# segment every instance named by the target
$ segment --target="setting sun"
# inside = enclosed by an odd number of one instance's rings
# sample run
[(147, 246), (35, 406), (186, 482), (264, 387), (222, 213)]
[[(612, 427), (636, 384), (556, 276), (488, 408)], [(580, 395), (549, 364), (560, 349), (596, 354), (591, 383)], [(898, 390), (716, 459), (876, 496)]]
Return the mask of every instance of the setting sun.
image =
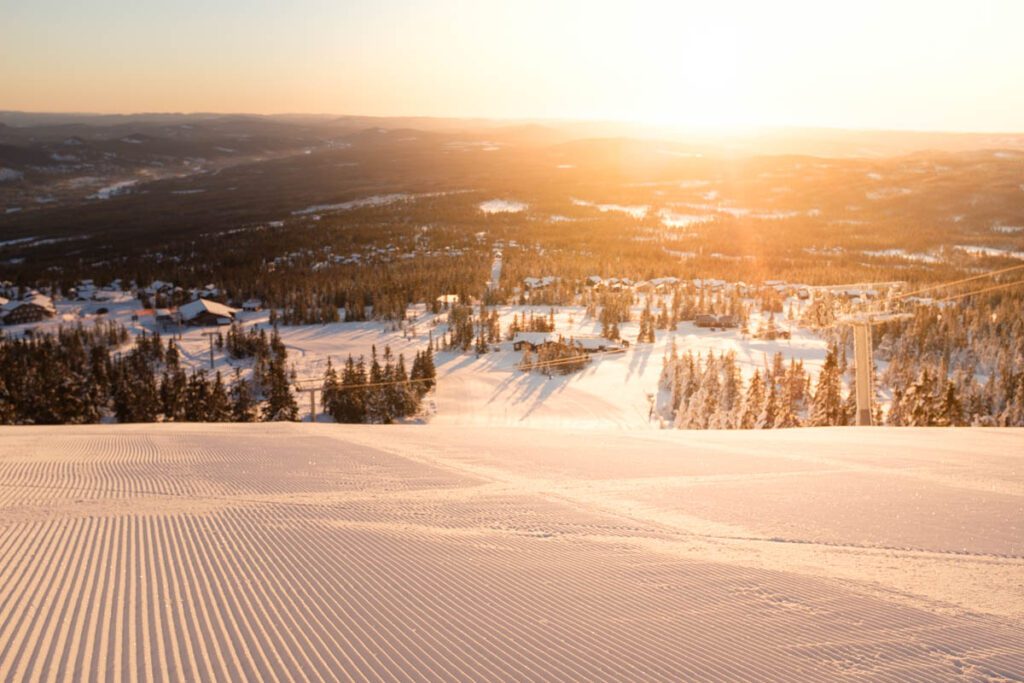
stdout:
[(101, 7), (44, 0), (5, 6), (0, 32), (0, 86), (7, 107), (33, 110), (68, 109), (95, 111), (343, 112), (368, 114), (626, 120), (675, 125), (802, 125), (917, 129), (1011, 130), (1022, 126), (1024, 46), (1016, 31), (1024, 22), (1024, 4), (1013, 2), (863, 2), (855, 5), (791, 0), (780, 2), (640, 2), (629, 5), (577, 1), (516, 3), (395, 0), (367, 5), (306, 0), (290, 6), (224, 0), (212, 5), (194, 0), (152, 7), (111, 0)]

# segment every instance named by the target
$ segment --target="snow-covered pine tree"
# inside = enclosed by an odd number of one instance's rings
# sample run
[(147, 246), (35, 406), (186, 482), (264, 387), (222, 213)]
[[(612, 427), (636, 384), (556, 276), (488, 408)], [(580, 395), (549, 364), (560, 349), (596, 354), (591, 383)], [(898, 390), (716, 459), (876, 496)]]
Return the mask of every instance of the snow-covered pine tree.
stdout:
[(829, 344), (824, 363), (819, 375), (811, 406), (810, 426), (828, 426), (841, 425), (845, 423), (845, 417), (843, 408), (840, 375), (838, 367), (838, 352), (835, 344)]
[(213, 382), (210, 388), (207, 407), (207, 421), (214, 422), (227, 422), (232, 420), (232, 406), (220, 372), (217, 371)]
[(241, 377), (240, 371), (236, 367), (235, 376), (231, 391), (231, 397), (232, 405), (231, 410), (233, 422), (251, 422), (255, 420), (256, 406), (251, 382)]

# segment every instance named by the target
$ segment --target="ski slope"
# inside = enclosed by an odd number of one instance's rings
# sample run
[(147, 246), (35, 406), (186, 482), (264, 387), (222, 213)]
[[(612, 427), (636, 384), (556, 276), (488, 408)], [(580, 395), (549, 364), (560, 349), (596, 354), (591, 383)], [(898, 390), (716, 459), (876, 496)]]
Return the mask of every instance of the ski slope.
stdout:
[(0, 428), (0, 676), (5, 680), (719, 680), (795, 681), (800, 680), (1024, 680), (1024, 430), (812, 429), (759, 432), (695, 432), (483, 426), (437, 421), (430, 424), (383, 427), (322, 424), (189, 425), (178, 424)]

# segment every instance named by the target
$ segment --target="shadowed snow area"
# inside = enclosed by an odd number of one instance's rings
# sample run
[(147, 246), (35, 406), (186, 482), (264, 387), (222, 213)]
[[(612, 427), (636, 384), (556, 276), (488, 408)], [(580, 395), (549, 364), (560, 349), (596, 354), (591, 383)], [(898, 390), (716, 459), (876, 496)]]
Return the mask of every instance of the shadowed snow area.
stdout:
[(814, 429), (743, 432), (576, 430), (438, 423), (418, 426), (373, 427), (324, 424), (178, 425), (0, 428), (0, 672), (5, 680), (533, 680), (628, 681), (665, 680), (1022, 680), (1024, 676), (1024, 431), (991, 429)]

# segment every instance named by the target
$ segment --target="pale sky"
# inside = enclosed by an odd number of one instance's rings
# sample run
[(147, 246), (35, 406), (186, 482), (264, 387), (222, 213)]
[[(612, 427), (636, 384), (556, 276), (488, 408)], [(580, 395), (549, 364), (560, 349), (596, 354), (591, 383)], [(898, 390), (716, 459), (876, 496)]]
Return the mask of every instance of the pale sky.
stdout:
[(686, 125), (802, 125), (933, 130), (1024, 131), (1024, 1), (996, 0), (716, 1), (434, 0), (290, 0), (0, 0), (0, 109), (123, 113), (165, 111), (463, 116), (623, 120)]

